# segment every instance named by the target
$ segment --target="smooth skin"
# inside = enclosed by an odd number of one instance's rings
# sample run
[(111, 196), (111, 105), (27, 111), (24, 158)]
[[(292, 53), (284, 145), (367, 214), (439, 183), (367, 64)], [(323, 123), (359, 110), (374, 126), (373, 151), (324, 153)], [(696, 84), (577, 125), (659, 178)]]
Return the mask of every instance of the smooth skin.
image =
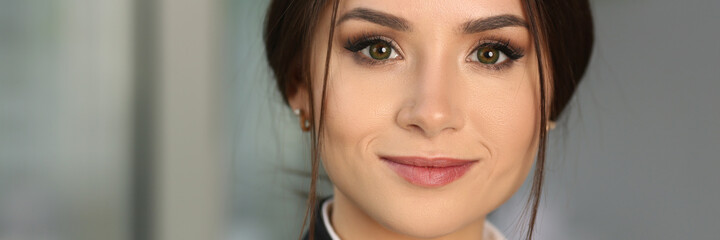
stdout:
[[(345, 0), (340, 2), (337, 14), (338, 20), (353, 10), (364, 9), (396, 17), (406, 23), (407, 29), (399, 29), (359, 17), (345, 18), (335, 29), (329, 69), (325, 117), (324, 146), (321, 150), (322, 163), (334, 185), (334, 202), (331, 213), (331, 223), (342, 239), (481, 239), (486, 215), (508, 200), (519, 188), (530, 171), (538, 148), (540, 125), (540, 93), (537, 62), (531, 34), (527, 27), (515, 25), (473, 33), (462, 31), (469, 21), (503, 15), (515, 16), (528, 23), (520, 1), (460, 0), (451, 1), (431, 0)], [(466, 174), (455, 181), (441, 187), (424, 187), (411, 184), (391, 170), (386, 162), (380, 160), (379, 155), (435, 157), (446, 157), (478, 160)], [(319, 116), (320, 103), (331, 12), (329, 5), (321, 17), (313, 38), (311, 70), (313, 85), (315, 115)], [(525, 54), (501, 68), (478, 62), (473, 56), (480, 41), (504, 39)], [(352, 52), (344, 46), (364, 35), (379, 36), (394, 43), (396, 56), (370, 64), (371, 56), (362, 51)], [(291, 107), (307, 112), (309, 108), (308, 87), (301, 86), (289, 99)], [(320, 124), (317, 117), (313, 124)]]

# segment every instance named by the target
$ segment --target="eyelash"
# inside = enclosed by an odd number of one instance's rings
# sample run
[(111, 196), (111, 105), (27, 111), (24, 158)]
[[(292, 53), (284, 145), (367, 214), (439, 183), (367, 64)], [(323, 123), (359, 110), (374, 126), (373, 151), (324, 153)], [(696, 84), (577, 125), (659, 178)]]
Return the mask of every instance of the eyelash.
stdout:
[[(344, 48), (353, 53), (356, 60), (368, 65), (376, 65), (385, 64), (390, 61), (403, 59), (403, 57), (400, 53), (398, 45), (390, 39), (379, 34), (369, 33), (363, 33), (362, 35), (352, 38), (348, 38)], [(398, 54), (398, 59), (382, 60), (378, 60), (367, 57), (360, 53), (360, 51), (372, 45), (381, 42), (385, 43), (391, 46), (392, 50)]]
[[(362, 63), (369, 65), (375, 65), (386, 64), (390, 61), (403, 59), (403, 57), (400, 53), (398, 45), (390, 39), (379, 34), (369, 33), (364, 33), (359, 36), (348, 38), (344, 47), (346, 49), (354, 54), (355, 59)], [(490, 37), (485, 40), (480, 40), (470, 53), (468, 59), (480, 49), (487, 47), (491, 47), (498, 50), (507, 56), (507, 60), (497, 64), (485, 64), (476, 62), (483, 67), (498, 71), (507, 68), (514, 62), (524, 56), (524, 52), (521, 48), (515, 47), (511, 44), (510, 40), (496, 37)], [(376, 60), (363, 55), (360, 51), (371, 45), (375, 44), (381, 42), (388, 44), (398, 55), (398, 59), (382, 60)]]
[(511, 43), (509, 39), (494, 37), (490, 37), (485, 40), (481, 40), (477, 45), (471, 52), (468, 58), (469, 58), (479, 50), (486, 47), (490, 47), (500, 51), (507, 56), (507, 60), (500, 63), (494, 64), (489, 64), (477, 63), (484, 67), (492, 69), (497, 71), (502, 70), (510, 66), (517, 60), (524, 56), (524, 51), (518, 47), (514, 47)]

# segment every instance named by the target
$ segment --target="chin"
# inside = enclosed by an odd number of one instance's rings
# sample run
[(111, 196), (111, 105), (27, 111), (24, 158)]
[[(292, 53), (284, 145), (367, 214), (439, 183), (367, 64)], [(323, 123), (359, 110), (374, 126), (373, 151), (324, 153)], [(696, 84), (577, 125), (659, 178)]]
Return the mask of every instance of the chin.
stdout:
[(481, 209), (467, 208), (455, 199), (450, 199), (437, 196), (426, 196), (428, 197), (410, 198), (395, 198), (389, 201), (384, 202), (380, 207), (367, 211), (373, 219), (387, 229), (400, 234), (417, 238), (438, 238), (455, 232), (471, 224), (480, 220), (484, 220), (485, 215), (481, 213)]
[[(462, 221), (461, 217), (445, 215), (435, 216), (437, 214), (417, 213), (406, 214), (398, 213), (402, 216), (381, 216), (386, 219), (375, 219), (389, 230), (404, 235), (416, 238), (424, 238), (429, 239), (441, 237), (457, 231), (462, 228), (468, 225), (472, 221)], [(423, 215), (422, 217), (418, 217), (418, 215)]]

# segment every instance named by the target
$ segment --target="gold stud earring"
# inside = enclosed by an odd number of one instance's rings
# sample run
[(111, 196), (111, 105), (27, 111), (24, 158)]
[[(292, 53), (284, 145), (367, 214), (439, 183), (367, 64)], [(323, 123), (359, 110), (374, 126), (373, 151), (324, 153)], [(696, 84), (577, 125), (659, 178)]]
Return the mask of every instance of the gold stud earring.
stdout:
[(307, 119), (305, 117), (302, 110), (300, 109), (295, 109), (294, 108), (293, 113), (299, 117), (301, 128), (302, 131), (307, 132), (311, 130), (311, 122)]
[(556, 125), (555, 121), (547, 121), (546, 127), (546, 131), (548, 131), (553, 130), (556, 126)]

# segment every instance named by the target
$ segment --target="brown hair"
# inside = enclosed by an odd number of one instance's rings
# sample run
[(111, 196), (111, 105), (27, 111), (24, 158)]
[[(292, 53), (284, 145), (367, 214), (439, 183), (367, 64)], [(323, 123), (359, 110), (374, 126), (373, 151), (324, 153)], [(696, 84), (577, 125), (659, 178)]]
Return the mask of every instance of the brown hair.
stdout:
[[(537, 58), (539, 63), (541, 116), (540, 137), (531, 194), (525, 207), (531, 206), (532, 212), (525, 239), (532, 239), (542, 189), (547, 135), (546, 127), (548, 118), (553, 121), (557, 120), (573, 94), (588, 65), (594, 38), (591, 13), (588, 0), (521, 0), (524, 5), (535, 46)], [(268, 62), (273, 71), (278, 89), (287, 105), (289, 97), (297, 92), (298, 86), (304, 85), (313, 90), (310, 72), (310, 47), (313, 41), (312, 37), (322, 12), (328, 3), (324, 0), (273, 0), (270, 5), (266, 17), (264, 32), (264, 41)], [(316, 221), (316, 207), (317, 201), (316, 190), (319, 168), (319, 155), (322, 141), (321, 137), (323, 130), (327, 76), (338, 5), (339, 0), (334, 0), (332, 4), (331, 22), (323, 81), (319, 123), (317, 127), (313, 124), (311, 132), (311, 182), (302, 229), (305, 228), (309, 216), (309, 237), (313, 240)], [(549, 115), (546, 105), (546, 92), (545, 80), (549, 76), (553, 90)], [(310, 104), (310, 119), (314, 119), (314, 104)], [(313, 92), (309, 90), (310, 102), (314, 102)]]

